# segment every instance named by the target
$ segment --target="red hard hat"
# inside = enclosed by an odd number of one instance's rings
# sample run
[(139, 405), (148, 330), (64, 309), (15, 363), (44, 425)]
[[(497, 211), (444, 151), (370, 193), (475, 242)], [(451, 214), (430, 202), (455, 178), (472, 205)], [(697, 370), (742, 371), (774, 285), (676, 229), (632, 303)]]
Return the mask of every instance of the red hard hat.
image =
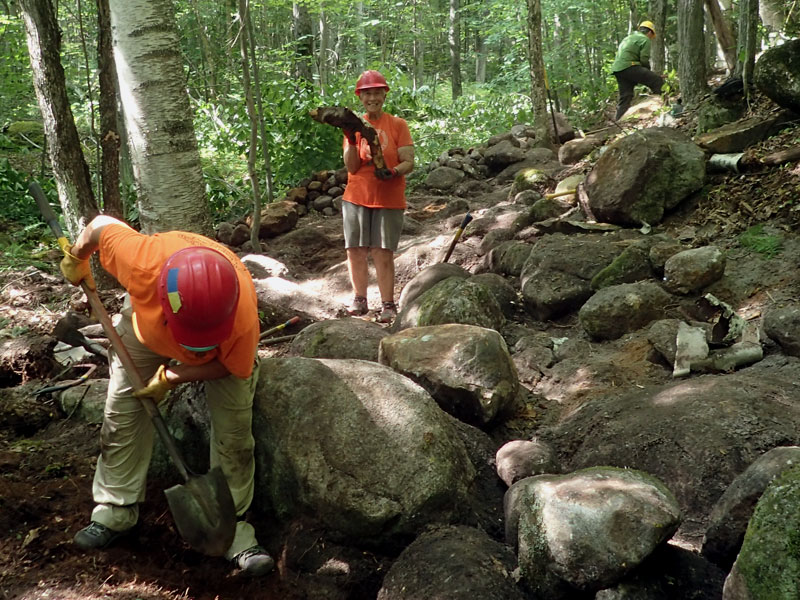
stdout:
[(172, 254), (162, 268), (159, 281), (158, 292), (168, 327), (179, 344), (194, 349), (209, 349), (227, 339), (232, 331), (239, 295), (239, 284), (236, 272), (230, 261), (220, 252), (209, 247), (187, 247)]
[(355, 91), (356, 95), (360, 96), (360, 92), (364, 89), (373, 88), (383, 88), (389, 91), (389, 87), (385, 78), (379, 71), (373, 70), (367, 70), (362, 73), (357, 82)]

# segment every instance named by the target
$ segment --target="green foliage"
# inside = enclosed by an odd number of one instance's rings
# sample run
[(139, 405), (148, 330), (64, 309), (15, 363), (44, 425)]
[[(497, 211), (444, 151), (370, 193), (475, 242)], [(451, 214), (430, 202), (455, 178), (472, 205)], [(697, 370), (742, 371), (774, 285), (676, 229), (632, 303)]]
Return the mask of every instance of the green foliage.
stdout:
[(779, 235), (765, 233), (762, 224), (758, 224), (749, 228), (737, 237), (741, 246), (748, 248), (762, 255), (767, 258), (773, 258), (781, 251), (783, 243), (783, 238)]

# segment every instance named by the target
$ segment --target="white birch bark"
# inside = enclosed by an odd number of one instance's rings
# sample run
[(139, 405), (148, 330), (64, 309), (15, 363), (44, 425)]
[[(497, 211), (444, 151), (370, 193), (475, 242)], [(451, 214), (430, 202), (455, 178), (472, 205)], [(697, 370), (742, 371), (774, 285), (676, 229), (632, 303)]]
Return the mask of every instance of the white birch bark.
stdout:
[(210, 212), (206, 200), (201, 165), (188, 97), (174, 16), (172, 0), (109, 0), (114, 53), (118, 76), (120, 96), (128, 138), (131, 160), (137, 185), (139, 216), (143, 231), (150, 233), (171, 230), (181, 230), (209, 234), (211, 229)]

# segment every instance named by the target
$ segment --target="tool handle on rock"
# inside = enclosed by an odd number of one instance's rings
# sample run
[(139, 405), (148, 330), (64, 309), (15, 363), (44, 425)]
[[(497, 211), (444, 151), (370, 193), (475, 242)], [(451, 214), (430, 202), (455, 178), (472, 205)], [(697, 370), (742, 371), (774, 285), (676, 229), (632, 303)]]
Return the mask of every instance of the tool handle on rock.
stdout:
[(279, 325), (265, 331), (261, 333), (259, 339), (262, 340), (269, 335), (281, 330), (300, 321), (300, 317), (296, 316)]
[(473, 219), (472, 215), (468, 212), (464, 217), (450, 244), (450, 245), (444, 258), (442, 261), (444, 263), (448, 262), (455, 247), (463, 232), (466, 227), (471, 221)]
[(545, 199), (552, 199), (564, 196), (575, 194), (577, 190), (575, 189), (571, 189), (569, 190), (564, 190), (564, 191), (547, 194), (545, 194)]

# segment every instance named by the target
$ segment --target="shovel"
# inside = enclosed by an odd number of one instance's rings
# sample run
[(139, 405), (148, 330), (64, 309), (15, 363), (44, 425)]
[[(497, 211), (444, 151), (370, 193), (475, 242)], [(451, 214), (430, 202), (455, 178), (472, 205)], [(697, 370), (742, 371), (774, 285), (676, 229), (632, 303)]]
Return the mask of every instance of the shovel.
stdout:
[[(223, 556), (233, 542), (236, 526), (236, 512), (230, 489), (220, 467), (215, 467), (203, 476), (193, 474), (188, 468), (157, 407), (151, 399), (144, 397), (141, 401), (169, 455), (186, 483), (164, 491), (179, 533), (192, 548), (210, 556)], [(126, 370), (135, 390), (143, 389), (146, 385), (138, 371), (133, 360), (113, 326), (106, 310), (96, 291), (89, 288), (85, 281), (80, 284), (87, 297), (92, 310), (101, 323), (106, 334)], [(63, 249), (70, 243), (62, 232), (60, 225), (41, 188), (35, 181), (29, 184), (29, 191), (36, 201), (45, 220), (58, 239), (59, 246)]]

